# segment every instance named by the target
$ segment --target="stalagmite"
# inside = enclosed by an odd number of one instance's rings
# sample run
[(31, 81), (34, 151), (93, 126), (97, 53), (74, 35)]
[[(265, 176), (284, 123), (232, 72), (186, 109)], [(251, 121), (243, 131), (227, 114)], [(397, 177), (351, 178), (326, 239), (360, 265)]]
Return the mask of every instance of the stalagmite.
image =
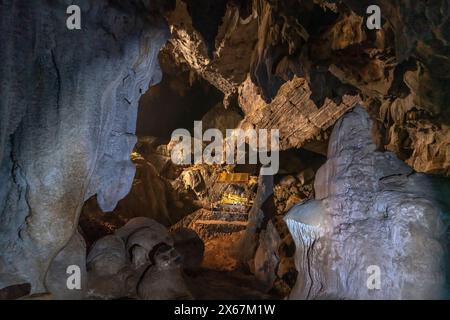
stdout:
[[(345, 115), (335, 124), (328, 150), (328, 160), (318, 171), (315, 181), (315, 199), (293, 207), (285, 218), (296, 245), (296, 267), (299, 272), (296, 285), (290, 295), (290, 299), (439, 299), (445, 297), (445, 230), (443, 220), (443, 214), (429, 177), (415, 172), (391, 153), (377, 151), (371, 136), (372, 122), (364, 109), (359, 107)], [(372, 270), (379, 270), (379, 285), (371, 287)]]

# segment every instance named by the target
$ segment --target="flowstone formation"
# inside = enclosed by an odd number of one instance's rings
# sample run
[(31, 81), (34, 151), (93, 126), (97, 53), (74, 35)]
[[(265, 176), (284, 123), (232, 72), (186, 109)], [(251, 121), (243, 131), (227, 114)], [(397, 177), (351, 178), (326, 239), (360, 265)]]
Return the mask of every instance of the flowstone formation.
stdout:
[(371, 136), (372, 122), (364, 109), (359, 107), (338, 120), (331, 136), (328, 151), (328, 160), (317, 172), (315, 180), (315, 199), (298, 205), (291, 209), (285, 220), (296, 244), (296, 267), (299, 273), (296, 284), (290, 295), (290, 299), (434, 299), (444, 298), (446, 250), (444, 233), (443, 214), (433, 193), (430, 179), (424, 174), (416, 173), (392, 153), (378, 151)]
[(168, 29), (151, 1), (120, 2), (104, 0), (98, 1), (78, 1), (83, 17), (81, 30), (69, 30), (66, 26), (67, 1), (36, 2), (7, 0), (0, 3), (1, 36), (0, 65), (1, 82), (0, 88), (0, 215), (0, 288), (25, 283), (31, 283), (31, 292), (46, 292), (44, 280), (51, 261), (68, 242), (77, 227), (79, 214), (85, 200), (96, 194), (100, 207), (105, 211), (111, 211), (119, 200), (129, 192), (136, 171), (128, 158), (137, 139), (134, 135), (138, 100), (151, 84), (157, 83), (162, 78), (157, 59), (158, 51), (168, 37)]

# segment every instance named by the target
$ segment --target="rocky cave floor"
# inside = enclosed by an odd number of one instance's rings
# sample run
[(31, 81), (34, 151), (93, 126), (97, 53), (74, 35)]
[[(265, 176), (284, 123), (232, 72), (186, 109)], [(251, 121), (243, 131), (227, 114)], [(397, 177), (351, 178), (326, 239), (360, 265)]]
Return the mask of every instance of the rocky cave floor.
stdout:
[(281, 299), (279, 294), (268, 292), (265, 284), (243, 267), (241, 267), (233, 256), (233, 245), (237, 245), (239, 239), (242, 234), (236, 234), (222, 235), (205, 243), (205, 254), (203, 264), (198, 270), (186, 272), (186, 278), (187, 285), (195, 299), (205, 300), (224, 299), (250, 300), (269, 299)]
[[(187, 262), (183, 262), (183, 277), (194, 299), (282, 299), (288, 295), (295, 282), (296, 274), (293, 259), (295, 248), (283, 218), (292, 206), (313, 197), (313, 182), (315, 171), (323, 161), (323, 156), (301, 150), (292, 150), (281, 153), (281, 162), (280, 174), (276, 176), (273, 194), (263, 203), (257, 203), (256, 207), (263, 207), (269, 218), (262, 229), (257, 231), (253, 238), (256, 254), (246, 264), (239, 256), (240, 246), (244, 245), (245, 231), (249, 223), (249, 215), (255, 203), (258, 186), (258, 166), (202, 165), (183, 166), (174, 164), (170, 159), (168, 148), (163, 139), (145, 136), (140, 138), (132, 157), (138, 169), (131, 193), (118, 204), (117, 208), (111, 213), (102, 213), (93, 197), (85, 204), (80, 220), (80, 232), (86, 240), (88, 253), (97, 240), (114, 233), (129, 221), (137, 217), (148, 217), (165, 225), (174, 239), (174, 247)], [(226, 194), (245, 195), (249, 201), (244, 207), (240, 204), (220, 207), (219, 203)], [(224, 172), (231, 173), (243, 173), (248, 175), (248, 181), (243, 183), (220, 182), (219, 175)]]

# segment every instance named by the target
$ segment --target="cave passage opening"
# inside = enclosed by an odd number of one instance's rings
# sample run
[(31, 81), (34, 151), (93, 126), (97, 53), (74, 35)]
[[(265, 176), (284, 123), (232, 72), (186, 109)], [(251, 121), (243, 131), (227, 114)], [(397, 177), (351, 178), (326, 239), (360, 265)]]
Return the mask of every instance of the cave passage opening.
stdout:
[(163, 49), (159, 55), (160, 64), (163, 76), (161, 82), (150, 88), (141, 98), (138, 112), (137, 131), (136, 135), (140, 137), (147, 136), (151, 136), (166, 139), (170, 138), (172, 132), (179, 128), (185, 128), (192, 131), (194, 122), (201, 120), (210, 109), (222, 102), (223, 98), (223, 93), (185, 67), (176, 64), (168, 53)]
[[(295, 247), (283, 218), (292, 206), (313, 196), (313, 180), (315, 172), (326, 160), (317, 150), (291, 149), (280, 152), (280, 170), (273, 178), (273, 193), (262, 203), (255, 203), (259, 185), (260, 166), (251, 164), (229, 165), (212, 165), (204, 164), (178, 165), (171, 161), (171, 135), (174, 130), (184, 128), (193, 133), (194, 121), (202, 121), (203, 129), (216, 128), (222, 131), (238, 128), (245, 115), (234, 100), (225, 108), (223, 103), (224, 95), (207, 81), (196, 75), (189, 68), (176, 64), (164, 47), (159, 56), (163, 77), (160, 83), (152, 87), (141, 97), (137, 123), (137, 143), (131, 158), (136, 167), (136, 174), (131, 191), (117, 206), (112, 213), (102, 213), (94, 197), (86, 201), (80, 220), (81, 231), (87, 240), (88, 252), (92, 251), (98, 241), (106, 236), (115, 234), (129, 222), (135, 219), (148, 218), (165, 227), (174, 243), (164, 243), (174, 248), (182, 259), (170, 258), (170, 254), (164, 254), (172, 263), (181, 261), (184, 281), (193, 297), (200, 299), (276, 299), (286, 297), (294, 285), (297, 273), (293, 262)], [(264, 217), (252, 217), (262, 221), (255, 234), (251, 244), (245, 243), (245, 236), (250, 228), (252, 211), (256, 206)], [(254, 258), (248, 261), (241, 260), (239, 251), (242, 246), (254, 247)], [(135, 263), (133, 256), (137, 247), (135, 243), (128, 252), (131, 263)], [(268, 247), (266, 242), (271, 237), (277, 241)], [(151, 263), (156, 263), (155, 257), (149, 257)], [(157, 251), (151, 249), (152, 256)]]

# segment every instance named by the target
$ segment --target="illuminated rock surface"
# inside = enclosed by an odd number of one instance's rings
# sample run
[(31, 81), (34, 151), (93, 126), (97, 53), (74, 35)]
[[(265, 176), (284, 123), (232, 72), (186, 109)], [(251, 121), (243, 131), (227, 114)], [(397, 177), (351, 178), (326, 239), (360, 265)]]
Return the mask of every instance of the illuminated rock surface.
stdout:
[(0, 107), (0, 287), (23, 283), (31, 283), (33, 292), (45, 292), (44, 277), (52, 259), (69, 240), (76, 229), (81, 208), (85, 200), (96, 193), (101, 209), (111, 211), (119, 200), (129, 192), (135, 171), (128, 157), (136, 141), (134, 134), (139, 96), (151, 85), (159, 82), (161, 75), (157, 60), (157, 53), (168, 36), (168, 30), (157, 14), (150, 22), (146, 21), (139, 6), (128, 5), (116, 6), (105, 0), (96, 2), (83, 1), (81, 8), (84, 14), (82, 30), (69, 31), (66, 27), (66, 1), (40, 2), (18, 1), (2, 1), (0, 13), (2, 28), (0, 39), (2, 44), (0, 73), (2, 73)]
[[(328, 152), (328, 160), (317, 172), (315, 182), (315, 199), (293, 207), (285, 219), (296, 245), (296, 266), (299, 273), (296, 284), (290, 295), (290, 299), (432, 299), (444, 297), (445, 275), (444, 259), (445, 253), (443, 214), (434, 197), (431, 181), (425, 175), (415, 173), (392, 153), (377, 151), (370, 134), (372, 123), (364, 109), (356, 108), (338, 121), (331, 136)], [(371, 265), (380, 269), (380, 285), (379, 290), (370, 287)]]

